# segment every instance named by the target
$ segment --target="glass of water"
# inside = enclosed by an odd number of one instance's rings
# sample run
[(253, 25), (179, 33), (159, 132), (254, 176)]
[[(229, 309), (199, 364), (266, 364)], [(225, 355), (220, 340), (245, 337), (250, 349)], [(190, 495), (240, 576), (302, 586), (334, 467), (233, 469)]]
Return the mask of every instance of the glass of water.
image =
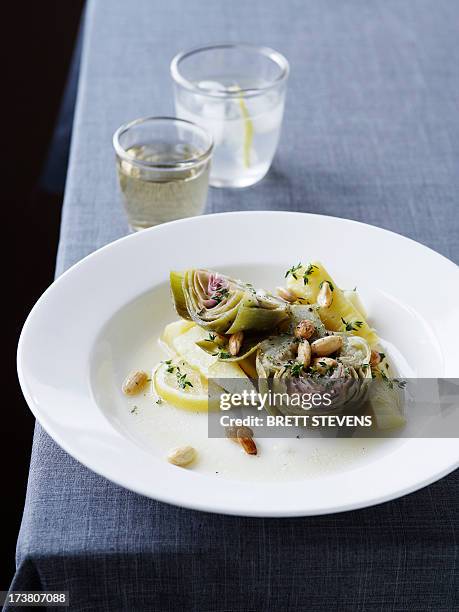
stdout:
[(130, 227), (135, 231), (169, 221), (201, 214), (204, 210), (208, 190), (210, 162), (213, 146), (211, 135), (200, 127), (188, 121), (170, 117), (148, 117), (135, 120), (120, 127), (113, 136), (119, 184)]
[(209, 184), (216, 187), (247, 187), (260, 181), (268, 171), (278, 144), (283, 116), (285, 96), (289, 67), (287, 60), (280, 53), (268, 48), (242, 44), (223, 44), (199, 48), (178, 54), (171, 62), (171, 73), (174, 80), (176, 115), (202, 126), (213, 135), (214, 150)]

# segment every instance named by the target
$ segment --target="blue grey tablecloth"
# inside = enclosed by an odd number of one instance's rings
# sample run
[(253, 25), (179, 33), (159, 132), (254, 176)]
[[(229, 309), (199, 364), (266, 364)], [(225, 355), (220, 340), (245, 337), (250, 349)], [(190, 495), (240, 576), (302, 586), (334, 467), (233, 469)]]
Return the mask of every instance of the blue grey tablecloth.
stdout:
[[(180, 48), (224, 40), (266, 44), (281, 50), (292, 63), (282, 140), (270, 175), (260, 184), (246, 191), (211, 190), (208, 210), (269, 209), (301, 210), (357, 219), (391, 229), (423, 242), (458, 262), (459, 258), (458, 2), (445, 0), (408, 2), (355, 0), (275, 1), (95, 0), (88, 3), (81, 71), (57, 268), (59, 274), (89, 252), (128, 232), (126, 222), (119, 205), (110, 136), (120, 123), (141, 115), (173, 113), (172, 88), (168, 73), (169, 60)], [(340, 515), (288, 520), (250, 519), (205, 514), (173, 507), (135, 495), (93, 474), (66, 454), (37, 425), (24, 516), (19, 539), (14, 588), (70, 590), (71, 610), (246, 611), (310, 610), (315, 611), (451, 611), (457, 606), (455, 563), (459, 479), (457, 473), (408, 497), (376, 507)]]

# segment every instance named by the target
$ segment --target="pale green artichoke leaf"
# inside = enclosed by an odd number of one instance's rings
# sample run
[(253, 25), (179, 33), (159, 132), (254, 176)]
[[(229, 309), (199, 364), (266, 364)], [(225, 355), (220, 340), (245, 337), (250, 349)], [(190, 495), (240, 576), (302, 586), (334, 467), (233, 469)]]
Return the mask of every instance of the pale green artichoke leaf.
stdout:
[(188, 320), (192, 320), (190, 315), (188, 311), (184, 289), (183, 285), (184, 275), (183, 273), (175, 271), (170, 271), (170, 286), (175, 308), (179, 316), (183, 318)]
[(258, 348), (260, 344), (267, 335), (256, 335), (245, 335), (240, 349), (237, 355), (235, 356), (230, 355), (227, 345), (223, 345), (219, 343), (209, 341), (205, 339), (195, 343), (207, 353), (212, 355), (219, 356), (219, 360), (229, 362), (238, 362), (243, 360), (253, 354)]
[(213, 331), (223, 334), (231, 334), (241, 331), (250, 331), (273, 330), (284, 320), (289, 317), (289, 305), (281, 300), (262, 290), (258, 293), (249, 285), (238, 280), (204, 269), (189, 269), (184, 272), (172, 272), (171, 277), (171, 287), (176, 309), (181, 317), (192, 320), (201, 327), (209, 331)]
[(384, 431), (401, 428), (406, 424), (406, 419), (403, 413), (402, 391), (398, 388), (390, 385), (390, 382), (377, 377), (373, 382), (369, 396), (369, 404), (375, 420), (376, 429)]
[(239, 307), (236, 317), (231, 326), (226, 333), (231, 334), (241, 331), (252, 330), (265, 330), (269, 331), (274, 329), (284, 320), (288, 317), (288, 312), (286, 308), (278, 309), (266, 309), (252, 306), (248, 306), (243, 302)]

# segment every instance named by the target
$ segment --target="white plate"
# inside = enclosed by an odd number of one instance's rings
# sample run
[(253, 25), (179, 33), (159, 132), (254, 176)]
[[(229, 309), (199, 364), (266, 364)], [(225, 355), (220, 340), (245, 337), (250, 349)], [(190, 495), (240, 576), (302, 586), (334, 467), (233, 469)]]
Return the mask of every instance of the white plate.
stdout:
[[(176, 318), (168, 295), (167, 282), (169, 270), (203, 266), (232, 273), (269, 288), (281, 283), (284, 270), (301, 260), (320, 259), (342, 287), (358, 287), (373, 323), (390, 347), (398, 368), (404, 376), (433, 377), (458, 377), (459, 369), (458, 343), (452, 331), (459, 328), (458, 304), (459, 271), (455, 264), (425, 247), (399, 235), (371, 226), (331, 217), (285, 212), (245, 212), (204, 216), (170, 223), (123, 238), (90, 255), (61, 276), (40, 298), (25, 323), (18, 349), (18, 372), (23, 392), (34, 415), (59, 445), (90, 469), (135, 492), (177, 505), (214, 512), (256, 516), (296, 516), (336, 512), (368, 506), (406, 494), (441, 478), (459, 465), (459, 448), (456, 439), (389, 439), (376, 444), (332, 454), (328, 448), (318, 448), (305, 462), (306, 467), (280, 470), (276, 452), (285, 458), (291, 452), (278, 441), (261, 441), (263, 461), (245, 455), (227, 440), (201, 440), (203, 461), (192, 470), (177, 468), (164, 461), (164, 445), (188, 435), (195, 441), (196, 435), (192, 413), (179, 418), (175, 434), (173, 410), (152, 402), (131, 414), (132, 405), (122, 395), (119, 388), (128, 368), (153, 365), (156, 358), (154, 340), (164, 323)], [(203, 431), (201, 418), (195, 429)], [(310, 469), (315, 462), (321, 469)]]

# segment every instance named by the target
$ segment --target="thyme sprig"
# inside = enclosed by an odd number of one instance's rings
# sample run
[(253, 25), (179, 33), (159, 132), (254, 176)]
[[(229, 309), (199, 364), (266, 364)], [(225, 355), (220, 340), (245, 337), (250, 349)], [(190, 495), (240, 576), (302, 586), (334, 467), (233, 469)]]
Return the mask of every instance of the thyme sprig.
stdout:
[(167, 373), (173, 373), (175, 372), (177, 383), (180, 388), (185, 390), (188, 387), (193, 387), (193, 384), (188, 379), (187, 374), (181, 371), (180, 366), (172, 364), (172, 360), (167, 360), (162, 363), (167, 364), (167, 370), (166, 368)]
[(303, 275), (303, 281), (304, 285), (307, 285), (309, 282), (309, 276), (313, 273), (315, 269), (319, 269), (317, 268), (319, 267), (313, 264), (310, 264), (306, 270)]
[(304, 370), (304, 366), (305, 365), (300, 362), (291, 360), (285, 365), (285, 371), (289, 371), (291, 376), (297, 378), (298, 378), (303, 371)]
[(227, 359), (231, 358), (231, 354), (223, 349), (222, 348), (217, 351), (218, 352), (212, 353), (212, 356), (216, 356), (220, 359)]
[(179, 367), (177, 366), (176, 376), (178, 385), (182, 389), (186, 389), (189, 385), (189, 387), (193, 387), (193, 385), (187, 378), (187, 374), (181, 372)]
[(341, 318), (344, 328), (344, 330), (348, 332), (352, 331), (356, 331), (362, 327), (363, 323), (363, 321), (361, 321), (357, 320), (353, 322), (350, 322), (346, 321), (342, 316)]
[(285, 274), (285, 278), (286, 278), (290, 275), (291, 276), (296, 280), (298, 279), (297, 274), (298, 270), (302, 267), (302, 263), (300, 261), (295, 267), (295, 265), (288, 269)]
[(229, 289), (227, 288), (220, 288), (212, 295), (212, 299), (214, 300), (219, 304), (223, 299), (227, 297), (229, 293)]
[(383, 380), (388, 386), (391, 389), (393, 389), (395, 384), (399, 389), (403, 389), (407, 386), (407, 382), (406, 380), (396, 379), (398, 378), (389, 379), (384, 371), (380, 370), (379, 371), (380, 375)]

